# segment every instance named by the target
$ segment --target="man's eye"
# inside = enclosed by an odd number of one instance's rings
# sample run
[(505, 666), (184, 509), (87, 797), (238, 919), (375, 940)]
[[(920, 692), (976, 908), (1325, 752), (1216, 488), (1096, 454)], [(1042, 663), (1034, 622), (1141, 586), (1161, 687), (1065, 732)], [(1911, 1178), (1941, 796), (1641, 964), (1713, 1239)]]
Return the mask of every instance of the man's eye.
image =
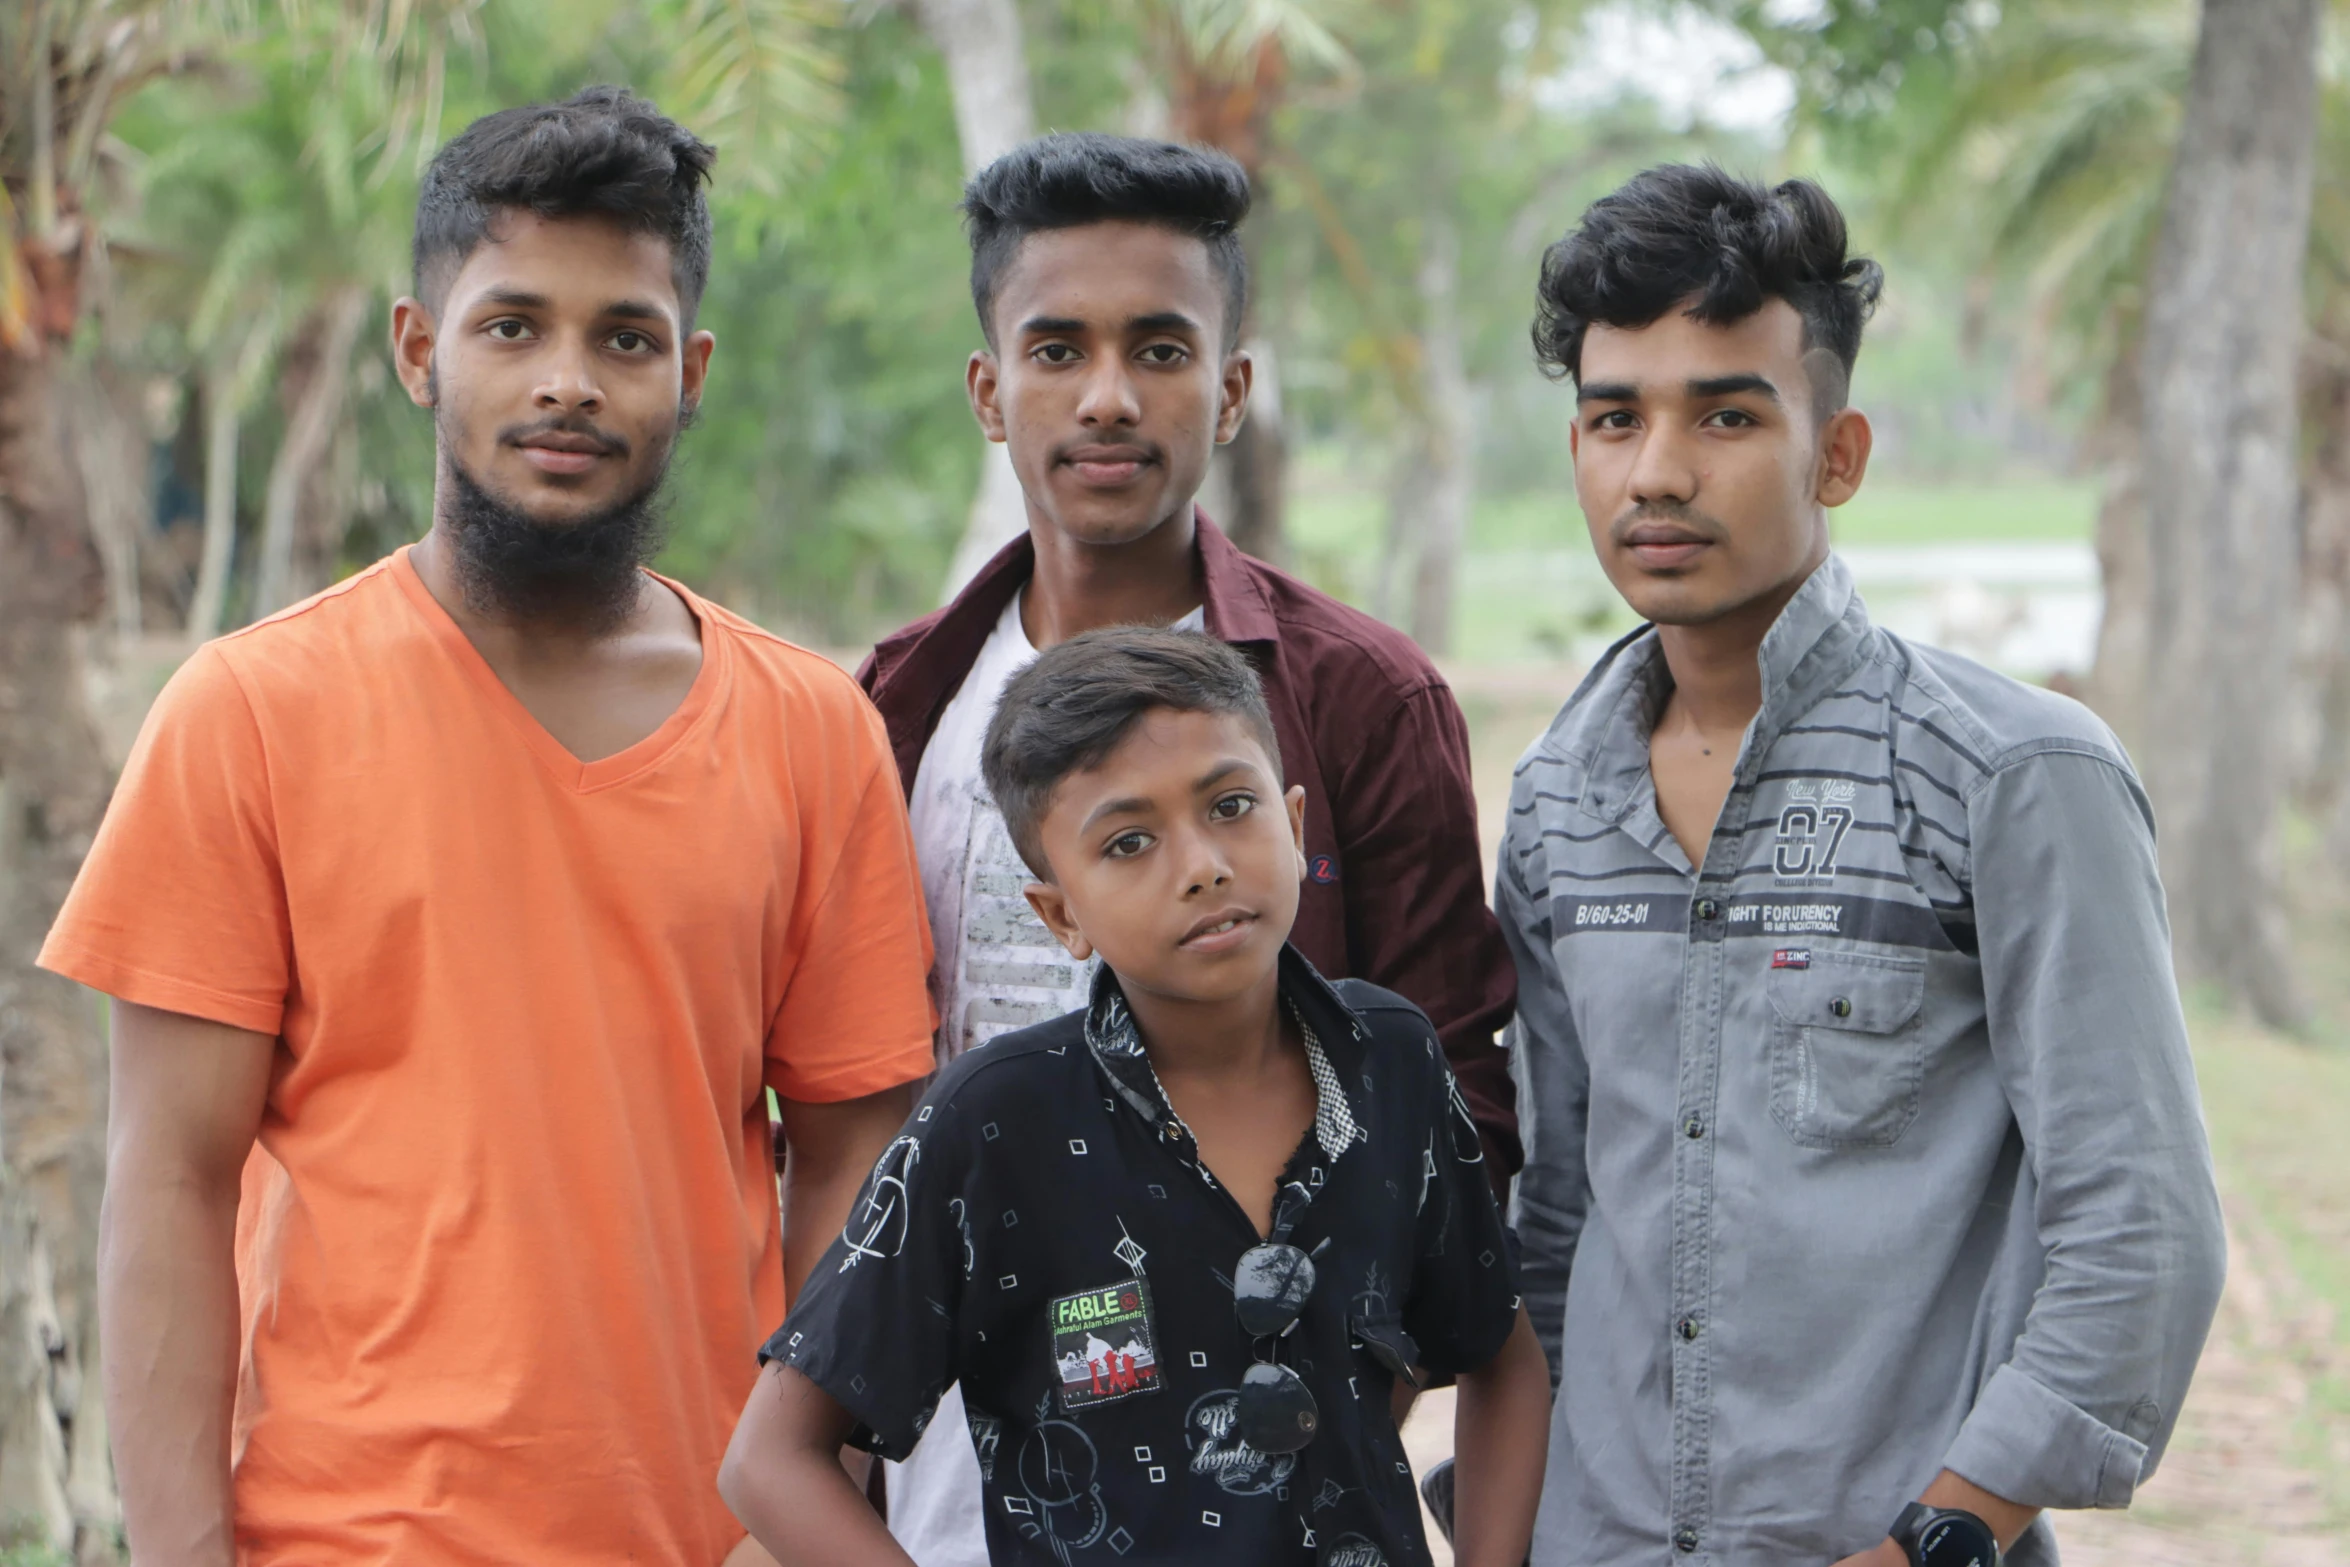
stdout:
[(1133, 857), (1148, 847), (1151, 841), (1149, 835), (1138, 830), (1125, 833), (1112, 840), (1105, 850), (1107, 856), (1113, 858)]
[(1214, 802), (1210, 810), (1211, 818), (1218, 820), (1232, 820), (1244, 816), (1254, 809), (1257, 802), (1253, 795), (1242, 793), (1224, 797)]
[(1724, 409), (1716, 412), (1712, 417), (1714, 422), (1725, 428), (1759, 427), (1760, 421), (1744, 411), (1736, 409)]
[(1597, 416), (1593, 422), (1593, 428), (1604, 430), (1624, 430), (1634, 428), (1636, 421), (1630, 410), (1617, 409), (1608, 411)]
[(1181, 345), (1172, 343), (1155, 343), (1143, 349), (1140, 356), (1148, 363), (1163, 366), (1181, 363), (1189, 357), (1187, 352)]
[(529, 335), (529, 328), (524, 322), (510, 318), (503, 318), (489, 324), (486, 330), (491, 335), (502, 341), (521, 341)]
[(1048, 343), (1039, 346), (1033, 352), (1032, 356), (1046, 363), (1058, 365), (1075, 362), (1079, 356), (1073, 346), (1063, 343)]
[(651, 339), (641, 332), (623, 331), (614, 334), (609, 341), (613, 347), (624, 353), (634, 354), (651, 351), (654, 346)]

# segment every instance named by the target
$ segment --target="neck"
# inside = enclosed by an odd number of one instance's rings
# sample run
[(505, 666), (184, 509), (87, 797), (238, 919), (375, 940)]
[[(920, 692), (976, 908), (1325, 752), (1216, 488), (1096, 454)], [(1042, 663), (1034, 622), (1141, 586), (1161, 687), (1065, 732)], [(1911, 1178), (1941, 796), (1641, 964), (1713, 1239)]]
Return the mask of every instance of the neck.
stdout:
[(1137, 987), (1121, 987), (1154, 1067), (1161, 1077), (1245, 1081), (1268, 1072), (1288, 1051), (1298, 1048), (1279, 995), (1279, 963), (1239, 996), (1220, 1001), (1204, 1002), (1155, 994)]
[(1092, 629), (1121, 624), (1168, 625), (1202, 605), (1203, 587), (1192, 504), (1187, 500), (1174, 514), (1137, 539), (1115, 544), (1082, 543), (1031, 510), (1030, 527), (1036, 562), (1022, 602), (1021, 622), (1031, 644), (1041, 650)]
[(1774, 591), (1703, 624), (1659, 626), (1659, 642), (1674, 685), (1667, 712), (1670, 719), (1710, 735), (1739, 734), (1753, 720), (1763, 700), (1760, 647), (1781, 613), (1811, 575), (1808, 568)]
[(639, 629), (647, 615), (645, 588), (653, 584), (639, 572), (639, 590), (632, 606), (616, 620), (599, 617), (592, 623), (557, 616), (517, 617), (480, 606), (465, 592), (455, 559), (456, 546), (445, 523), (436, 519), (433, 528), (411, 548), (410, 561), (428, 592), (468, 638), (494, 664), (521, 662), (556, 664), (589, 658), (608, 644)]

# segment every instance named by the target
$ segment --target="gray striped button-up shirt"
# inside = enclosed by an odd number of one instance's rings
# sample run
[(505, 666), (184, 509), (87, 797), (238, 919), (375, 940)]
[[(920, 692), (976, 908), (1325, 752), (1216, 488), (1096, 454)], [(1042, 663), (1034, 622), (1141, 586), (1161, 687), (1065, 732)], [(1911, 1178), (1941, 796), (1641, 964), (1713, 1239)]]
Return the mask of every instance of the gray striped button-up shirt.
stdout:
[[(1872, 627), (1841, 560), (1827, 560), (1762, 642), (1763, 697), (1702, 865), (1693, 868), (1658, 813), (1647, 748), (1671, 681), (1653, 630), (1612, 648), (1517, 769), (1496, 898), (1521, 974), (1513, 1053), (1529, 1157), (1515, 1199), (1529, 1305), (1561, 1381), (1534, 1559), (1540, 1567), (1826, 1563), (1882, 1540), (1897, 1511), (1945, 1467), (2017, 1503), (2060, 1508), (2125, 1505), (2167, 1439), (2215, 1307), (2224, 1266), (2219, 1210), (2175, 984), (2147, 801), (2111, 732), (2078, 704)], [(2057, 1559), (2044, 1521), (2010, 1555), (2022, 1567)]]

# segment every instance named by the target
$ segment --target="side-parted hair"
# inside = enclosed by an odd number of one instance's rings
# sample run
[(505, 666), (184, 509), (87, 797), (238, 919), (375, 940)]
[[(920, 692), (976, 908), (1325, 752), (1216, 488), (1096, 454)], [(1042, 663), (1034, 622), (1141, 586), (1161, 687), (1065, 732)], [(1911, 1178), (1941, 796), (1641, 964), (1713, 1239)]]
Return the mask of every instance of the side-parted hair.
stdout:
[(1815, 412), (1824, 417), (1844, 406), (1866, 322), (1883, 291), (1883, 271), (1872, 259), (1848, 256), (1846, 220), (1825, 191), (1811, 180), (1794, 179), (1769, 188), (1710, 165), (1661, 165), (1643, 172), (1587, 209), (1575, 229), (1548, 248), (1542, 262), (1532, 334), (1536, 361), (1552, 377), (1580, 380), (1580, 355), (1589, 325), (1642, 328), (1680, 305), (1697, 322), (1727, 326), (1751, 316), (1773, 297), (1787, 301), (1802, 317), (1807, 358), (1823, 349), (1835, 367), (1818, 366), (1813, 372)]
[(716, 155), (714, 149), (622, 86), (590, 86), (564, 102), (512, 108), (479, 118), (435, 155), (420, 184), (413, 244), (413, 289), (436, 312), (462, 263), (486, 240), (500, 211), (526, 209), (544, 218), (599, 216), (667, 240), (684, 322), (690, 325), (705, 287), (711, 262), (711, 219), (703, 189)]
[(1237, 231), (1252, 205), (1248, 178), (1238, 162), (1216, 150), (1098, 133), (1062, 132), (1031, 140), (1000, 156), (968, 181), (961, 204), (972, 253), (971, 290), (984, 335), (994, 345), (993, 305), (998, 281), (1023, 241), (1034, 233), (1111, 221), (1130, 221), (1158, 226), (1203, 240), (1224, 283), (1225, 349), (1237, 343), (1247, 299), (1248, 267)]
[(1042, 880), (1054, 879), (1041, 842), (1041, 825), (1063, 779), (1101, 764), (1151, 711), (1229, 714), (1245, 721), (1265, 748), (1278, 780), (1281, 764), (1278, 741), (1257, 672), (1240, 651), (1206, 633), (1122, 625), (1089, 631), (1049, 648), (1008, 683), (988, 727), (982, 750), (982, 776), (1026, 865)]

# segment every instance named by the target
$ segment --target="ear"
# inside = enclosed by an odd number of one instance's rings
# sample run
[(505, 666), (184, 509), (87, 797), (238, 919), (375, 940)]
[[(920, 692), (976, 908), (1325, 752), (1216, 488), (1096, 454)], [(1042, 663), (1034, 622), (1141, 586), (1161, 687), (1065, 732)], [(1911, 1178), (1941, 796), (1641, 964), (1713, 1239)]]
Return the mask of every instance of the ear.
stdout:
[(1093, 957), (1094, 948), (1077, 923), (1065, 894), (1056, 884), (1032, 880), (1024, 888), (1025, 897), (1042, 922), (1075, 961), (1082, 963)]
[(435, 402), (432, 386), (432, 358), (437, 339), (437, 324), (428, 308), (411, 296), (402, 296), (393, 303), (391, 322), (391, 346), (396, 372), (414, 405), (430, 408)]
[(1007, 432), (998, 401), (999, 387), (998, 364), (992, 349), (973, 352), (969, 359), (966, 374), (967, 393), (970, 405), (986, 439), (997, 444), (1007, 442)]
[(1300, 884), (1306, 879), (1309, 867), (1305, 846), (1305, 792), (1302, 785), (1293, 785), (1285, 793), (1283, 798), (1289, 820)]
[(1873, 433), (1865, 414), (1848, 406), (1831, 417), (1822, 430), (1818, 479), (1815, 488), (1815, 499), (1821, 506), (1832, 508), (1845, 504), (1858, 492), (1864, 479), (1873, 444)]
[(705, 329), (691, 334), (684, 344), (681, 365), (681, 400), (689, 408), (697, 408), (702, 397), (708, 365), (715, 345), (714, 335)]
[(1253, 387), (1253, 359), (1246, 349), (1237, 348), (1225, 357), (1220, 387), (1219, 405), (1214, 439), (1217, 444), (1226, 444), (1233, 440), (1245, 419), (1248, 400)]

